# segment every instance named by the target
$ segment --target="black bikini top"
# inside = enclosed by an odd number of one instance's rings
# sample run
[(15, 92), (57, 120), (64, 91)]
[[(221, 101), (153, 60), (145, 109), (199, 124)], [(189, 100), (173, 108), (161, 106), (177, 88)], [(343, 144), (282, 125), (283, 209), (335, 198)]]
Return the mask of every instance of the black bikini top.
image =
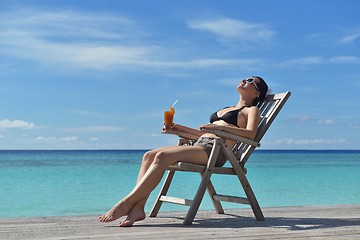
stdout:
[[(232, 110), (227, 112), (221, 116), (219, 117), (217, 113), (218, 113), (218, 111), (214, 113), (210, 116), (210, 123), (212, 123), (219, 120), (222, 120), (229, 124), (231, 124), (235, 126), (237, 126), (238, 116), (239, 112), (246, 106), (242, 106), (241, 108)], [(223, 108), (224, 109), (228, 107)]]

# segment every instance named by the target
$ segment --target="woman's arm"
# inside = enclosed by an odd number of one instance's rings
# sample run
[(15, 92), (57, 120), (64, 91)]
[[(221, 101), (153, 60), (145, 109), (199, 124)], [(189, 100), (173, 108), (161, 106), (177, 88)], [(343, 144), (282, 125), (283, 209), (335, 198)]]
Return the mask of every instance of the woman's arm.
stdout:
[(231, 125), (206, 124), (201, 126), (200, 129), (212, 129), (219, 130), (231, 133), (250, 139), (254, 139), (256, 135), (258, 129), (258, 125), (260, 121), (260, 112), (258, 108), (256, 107), (252, 107), (248, 109), (247, 119), (245, 128), (242, 128)]
[(197, 129), (192, 128), (188, 127), (178, 124), (174, 123), (174, 124), (168, 127), (166, 127), (162, 130), (166, 133), (166, 130), (170, 130), (182, 132), (191, 134), (199, 137), (204, 134), (203, 132)]

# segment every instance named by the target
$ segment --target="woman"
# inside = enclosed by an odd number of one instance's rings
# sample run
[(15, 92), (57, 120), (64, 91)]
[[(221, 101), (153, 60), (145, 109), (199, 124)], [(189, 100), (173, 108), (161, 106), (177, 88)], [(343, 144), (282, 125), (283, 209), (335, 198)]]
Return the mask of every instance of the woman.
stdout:
[[(255, 76), (242, 80), (236, 89), (240, 96), (238, 103), (234, 106), (225, 108), (218, 111), (211, 115), (209, 124), (202, 125), (199, 130), (176, 124), (169, 126), (164, 126), (164, 132), (169, 129), (184, 132), (190, 133), (199, 137), (193, 146), (175, 146), (165, 147), (148, 151), (144, 154), (138, 176), (136, 185), (131, 192), (105, 214), (99, 217), (99, 222), (111, 222), (123, 216), (127, 216), (126, 220), (118, 225), (122, 227), (132, 226), (134, 222), (142, 220), (146, 217), (144, 209), (147, 200), (151, 192), (158, 184), (161, 180), (168, 166), (180, 161), (197, 164), (206, 165), (213, 145), (213, 139), (215, 135), (208, 133), (204, 133), (202, 129), (216, 129), (236, 134), (250, 139), (254, 139), (260, 119), (260, 112), (256, 105), (259, 101), (264, 99), (268, 90), (268, 86), (261, 77)], [(221, 166), (226, 162), (226, 157), (220, 155), (215, 166)], [(231, 149), (234, 143), (229, 141), (225, 144)]]

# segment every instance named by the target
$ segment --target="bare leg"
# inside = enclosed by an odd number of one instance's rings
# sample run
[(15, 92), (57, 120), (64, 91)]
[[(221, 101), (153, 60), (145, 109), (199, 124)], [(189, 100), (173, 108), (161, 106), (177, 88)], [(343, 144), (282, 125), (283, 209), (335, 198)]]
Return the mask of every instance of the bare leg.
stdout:
[[(114, 206), (105, 214), (99, 217), (99, 221), (104, 222), (108, 222), (113, 221), (117, 219), (122, 216), (122, 212), (128, 211), (128, 217), (121, 226), (127, 226), (131, 225), (136, 221), (141, 220), (145, 218), (145, 213), (144, 209), (146, 201), (148, 197), (147, 195), (146, 197), (133, 206), (129, 210), (129, 205), (125, 208), (117, 206), (121, 203), (120, 202)], [(143, 157), (141, 166), (138, 175), (137, 183), (142, 178), (150, 166), (153, 162), (157, 153), (166, 149), (174, 148), (172, 147), (164, 147), (158, 149), (152, 150), (145, 153)]]
[[(176, 162), (181, 161), (189, 162), (199, 164), (206, 165), (208, 159), (207, 155), (204, 150), (200, 147), (190, 146), (175, 146), (177, 147), (165, 148), (157, 152), (151, 165), (132, 191), (124, 198), (120, 201), (106, 214), (100, 217), (99, 216), (99, 221), (106, 222), (113, 221), (122, 216), (130, 214), (130, 210), (134, 207), (143, 207), (145, 203), (147, 198), (151, 192), (158, 184), (160, 182), (163, 175), (168, 166)], [(140, 212), (137, 209), (136, 212)], [(138, 205), (136, 206), (136, 202)]]
[[(146, 216), (145, 211), (145, 205), (148, 198), (148, 196), (146, 196), (146, 197), (137, 202), (131, 209), (125, 221), (122, 222), (118, 225), (121, 227), (128, 227), (133, 226), (134, 222), (143, 220)], [(153, 162), (155, 157), (158, 152), (165, 149), (171, 147), (164, 147), (166, 148), (162, 148), (149, 151), (145, 153), (143, 157), (141, 166), (138, 175), (137, 183), (138, 183)]]
[[(141, 179), (148, 169), (154, 160), (156, 153), (162, 149), (166, 149), (164, 148), (159, 148), (161, 149), (157, 149), (149, 151), (144, 154), (139, 172), (137, 182)], [(117, 204), (111, 208), (106, 214), (102, 215), (99, 217), (99, 221), (104, 222), (108, 222), (113, 221), (119, 218), (117, 211), (117, 205), (119, 204)], [(132, 223), (143, 218), (145, 218), (145, 211), (141, 210), (141, 204), (140, 207), (131, 208), (128, 215), (129, 215), (126, 221), (131, 217), (131, 221)], [(143, 210), (145, 205), (147, 199), (145, 199), (143, 204)], [(129, 225), (129, 223), (125, 224), (122, 225)], [(140, 200), (139, 203), (141, 202)]]

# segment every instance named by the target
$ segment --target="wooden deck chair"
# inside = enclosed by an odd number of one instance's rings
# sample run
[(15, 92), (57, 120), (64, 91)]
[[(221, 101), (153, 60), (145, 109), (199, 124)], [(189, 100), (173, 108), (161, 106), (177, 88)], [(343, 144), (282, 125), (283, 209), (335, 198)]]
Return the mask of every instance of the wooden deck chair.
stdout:
[[(163, 202), (190, 206), (183, 223), (186, 225), (192, 224), (206, 190), (207, 189), (215, 209), (219, 214), (223, 214), (224, 210), (220, 202), (223, 201), (250, 205), (257, 221), (263, 221), (264, 217), (255, 195), (245, 175), (246, 171), (245, 164), (255, 149), (260, 146), (260, 141), (284, 105), (291, 93), (286, 92), (278, 94), (271, 94), (262, 102), (258, 104), (261, 114), (261, 119), (255, 139), (252, 140), (218, 130), (207, 131), (215, 134), (219, 137), (215, 139), (215, 143), (211, 152), (207, 166), (200, 165), (181, 162), (176, 163), (168, 168), (168, 172), (158, 197), (149, 215), (151, 217), (156, 217)], [(197, 172), (201, 175), (202, 179), (193, 200), (171, 197), (166, 195), (170, 186), (171, 182), (176, 171)], [(213, 174), (218, 174), (235, 175), (238, 179), (247, 197), (230, 196), (218, 194), (215, 189), (210, 179)], [(219, 151), (223, 151), (227, 156), (232, 167), (214, 167)], [(166, 133), (175, 134), (181, 137), (179, 144), (182, 145), (190, 139), (194, 139), (194, 136), (173, 131)], [(231, 152), (224, 146), (223, 139), (233, 139), (237, 142)]]

